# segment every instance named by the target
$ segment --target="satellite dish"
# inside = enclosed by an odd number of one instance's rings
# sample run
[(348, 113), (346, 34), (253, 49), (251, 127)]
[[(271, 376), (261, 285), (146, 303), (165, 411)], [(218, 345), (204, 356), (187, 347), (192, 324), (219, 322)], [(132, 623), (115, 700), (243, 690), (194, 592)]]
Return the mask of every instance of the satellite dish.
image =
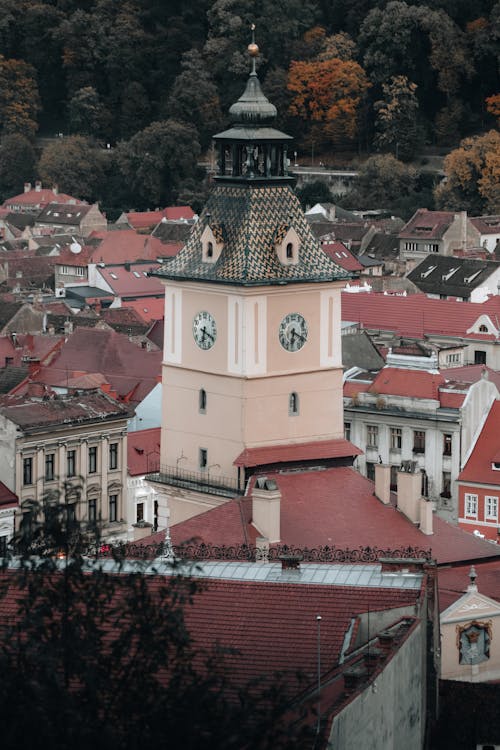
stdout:
[(76, 241), (70, 244), (70, 251), (75, 254), (79, 254), (81, 252), (82, 248), (82, 246)]

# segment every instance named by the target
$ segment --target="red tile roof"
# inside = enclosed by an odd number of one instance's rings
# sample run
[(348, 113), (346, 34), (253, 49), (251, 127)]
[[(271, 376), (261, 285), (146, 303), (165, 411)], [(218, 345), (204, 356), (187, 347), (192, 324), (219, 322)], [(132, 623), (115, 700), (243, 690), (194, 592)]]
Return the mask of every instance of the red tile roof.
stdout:
[[(465, 593), (470, 582), (470, 565), (439, 568), (439, 605), (441, 613)], [(476, 583), (479, 593), (500, 602), (500, 560), (484, 562), (479, 561), (474, 565), (477, 576)]]
[(0, 481), (0, 506), (4, 509), (10, 507), (14, 507), (18, 505), (18, 498), (4, 483)]
[(440, 373), (436, 373), (420, 370), (414, 370), (391, 367), (384, 367), (378, 374), (368, 389), (369, 392), (385, 395), (406, 396), (415, 398), (430, 399), (436, 400), (439, 398), (438, 389), (445, 381), (444, 376)]
[[(281, 493), (281, 543), (294, 547), (335, 546), (344, 549), (356, 549), (366, 547), (394, 550), (412, 547), (431, 549), (434, 557), (441, 563), (489, 557), (500, 555), (500, 547), (476, 537), (437, 517), (433, 517), (434, 531), (433, 535), (425, 535), (392, 505), (384, 505), (374, 495), (374, 484), (350, 467), (339, 467), (326, 470), (265, 474), (275, 480)], [(248, 521), (252, 499), (236, 500), (171, 527), (172, 538), (177, 543), (197, 537), (207, 543), (230, 545), (253, 543), (259, 534)]]
[(164, 217), (170, 221), (183, 219), (188, 220), (193, 219), (195, 215), (190, 206), (176, 206), (174, 207), (168, 207), (161, 210), (138, 212), (133, 211), (126, 213), (127, 219), (130, 225), (135, 229), (155, 227)]
[(431, 211), (427, 209), (418, 209), (412, 217), (402, 229), (399, 234), (400, 238), (418, 237), (429, 238), (441, 238), (454, 220), (455, 213), (451, 211)]
[(32, 206), (30, 205), (43, 207), (52, 202), (63, 203), (73, 203), (82, 205), (86, 205), (85, 201), (81, 201), (73, 197), (53, 189), (41, 188), (40, 190), (32, 189), (28, 191), (12, 197), (5, 200), (2, 206), (7, 207), (21, 205)]
[(466, 463), (459, 476), (459, 481), (464, 481), (492, 485), (500, 486), (500, 471), (492, 469), (491, 464), (497, 457), (500, 450), (500, 433), (498, 427), (500, 419), (500, 401), (493, 401), (490, 411), (479, 436)]
[(321, 246), (324, 251), (331, 259), (345, 270), (349, 271), (362, 272), (364, 267), (350, 250), (341, 242), (324, 243)]
[(127, 306), (136, 310), (136, 311), (144, 321), (148, 323), (152, 321), (162, 320), (164, 316), (164, 312), (165, 304), (164, 297), (160, 298), (155, 298), (150, 297), (146, 298), (142, 298), (139, 300), (127, 300)]
[(470, 217), (470, 221), (477, 230), (482, 234), (500, 234), (500, 214), (495, 216), (490, 216)]
[(259, 447), (245, 449), (234, 461), (234, 465), (250, 467), (289, 462), (331, 458), (341, 458), (360, 455), (361, 451), (351, 443), (343, 438), (333, 440)]
[[(378, 293), (354, 293), (343, 292), (342, 297), (342, 321), (360, 322), (367, 329), (381, 330), (394, 332), (401, 336), (411, 338), (423, 338), (425, 334), (442, 334), (462, 338), (482, 314), (490, 315), (494, 321), (496, 315), (500, 321), (500, 295), (495, 295), (482, 303), (461, 302), (433, 299), (423, 294), (409, 295), (405, 297)], [(476, 338), (479, 334), (471, 334), (469, 338)]]
[(151, 429), (129, 432), (127, 440), (127, 458), (128, 472), (130, 476), (134, 476), (143, 475), (155, 468), (159, 464), (160, 450), (160, 428), (151, 428)]
[(136, 297), (147, 297), (156, 296), (164, 299), (164, 286), (157, 277), (148, 276), (148, 271), (153, 271), (159, 268), (159, 264), (150, 262), (146, 263), (135, 263), (128, 266), (121, 266), (109, 265), (103, 268), (98, 267), (97, 270), (104, 280), (111, 288), (116, 296), (123, 297), (131, 296)]
[(88, 239), (93, 240), (102, 240), (99, 245), (94, 248), (91, 254), (93, 263), (118, 264), (140, 260), (155, 260), (163, 254), (165, 247), (161, 241), (149, 235), (139, 234), (132, 229), (110, 231), (92, 232)]
[(164, 209), (167, 220), (172, 221), (177, 221), (183, 219), (189, 220), (195, 218), (195, 214), (190, 206), (174, 206), (172, 207), (168, 207)]

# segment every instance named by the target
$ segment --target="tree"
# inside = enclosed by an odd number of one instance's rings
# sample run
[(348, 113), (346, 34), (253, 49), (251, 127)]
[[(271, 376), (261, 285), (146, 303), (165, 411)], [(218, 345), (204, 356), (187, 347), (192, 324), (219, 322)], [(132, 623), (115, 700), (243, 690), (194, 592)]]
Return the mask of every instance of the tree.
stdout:
[(286, 750), (311, 748), (313, 737), (307, 725), (292, 726), (288, 687), (280, 677), (244, 686), (233, 684), (224, 659), (224, 643), (203, 649), (195, 646), (186, 625), (185, 613), (202, 594), (206, 586), (179, 565), (165, 563), (161, 575), (137, 561), (127, 561), (117, 549), (104, 562), (97, 552), (100, 548), (99, 525), (78, 522), (75, 511), (83, 487), (78, 483), (65, 485), (64, 495), (49, 493), (40, 501), (24, 501), (22, 522), (15, 540), (16, 568), (3, 567), (0, 573), (0, 670), (0, 720), (2, 724), (2, 747), (6, 750), (22, 747), (50, 747), (54, 750), (120, 747), (124, 750), (161, 746), (194, 750), (200, 746), (225, 750)]
[(363, 99), (370, 85), (363, 69), (359, 64), (353, 61), (344, 61), (338, 58), (333, 58), (328, 60), (311, 62), (293, 61), (289, 67), (288, 88), (293, 95), (290, 112), (308, 122), (323, 123), (324, 131), (330, 140), (336, 142), (343, 140), (352, 141), (356, 135), (358, 127), (357, 119)]
[(359, 167), (358, 174), (354, 181), (352, 191), (341, 198), (339, 202), (343, 206), (354, 209), (362, 208), (366, 209), (375, 207), (389, 209), (405, 218), (409, 217), (417, 208), (425, 205), (423, 189), (424, 186), (416, 169), (398, 160), (389, 154), (371, 156)]
[(357, 46), (353, 39), (344, 31), (325, 38), (323, 48), (319, 53), (317, 57), (318, 60), (327, 60), (333, 58), (338, 58), (344, 61), (351, 60), (355, 60), (357, 56)]
[(435, 191), (436, 204), (440, 208), (451, 210), (466, 210), (473, 214), (490, 213), (500, 213), (500, 133), (496, 130), (492, 130), (481, 136), (470, 137), (463, 140), (458, 148), (450, 152), (444, 161), (445, 180), (438, 185)]
[(196, 130), (193, 125), (170, 119), (156, 122), (136, 134), (128, 141), (119, 143), (116, 152), (117, 162), (131, 194), (143, 207), (165, 205), (175, 200), (179, 190), (184, 181), (195, 175), (200, 149)]
[(31, 141), (22, 135), (13, 133), (5, 136), (0, 143), (0, 192), (1, 200), (14, 195), (19, 194), (22, 190), (24, 182), (32, 177), (36, 172), (36, 166), (37, 160), (35, 151)]
[(218, 92), (207, 64), (198, 50), (190, 50), (184, 54), (181, 63), (182, 71), (176, 78), (166, 105), (166, 110), (173, 119), (193, 124), (198, 132), (201, 146), (204, 150), (210, 143), (212, 135), (222, 128), (223, 121)]
[(98, 137), (103, 134), (107, 117), (106, 116), (106, 111), (95, 88), (91, 86), (80, 88), (71, 99), (69, 103), (69, 121), (71, 132), (81, 135), (88, 136)]
[(34, 69), (23, 60), (7, 59), (0, 55), (0, 135), (11, 133), (17, 133), (33, 139), (38, 127), (37, 116), (40, 106), (38, 90), (36, 82)]
[(500, 124), (500, 93), (499, 93), (486, 98), (486, 108), (489, 113), (494, 116), (498, 121), (499, 126)]
[(381, 151), (392, 151), (396, 157), (406, 161), (413, 157), (421, 140), (421, 132), (417, 124), (418, 108), (418, 102), (415, 92), (418, 87), (405, 76), (394, 76), (386, 83), (382, 85), (383, 99), (375, 102), (376, 120), (375, 125), (376, 129), (375, 144)]
[(320, 179), (315, 181), (308, 182), (301, 188), (297, 188), (296, 193), (304, 210), (318, 203), (331, 203), (333, 200), (333, 196), (326, 183)]
[(122, 88), (120, 111), (120, 126), (119, 131), (123, 139), (127, 139), (147, 126), (151, 115), (151, 105), (148, 94), (143, 84), (137, 81), (132, 81)]
[(49, 184), (57, 184), (61, 190), (81, 199), (96, 201), (102, 189), (104, 178), (104, 161), (107, 155), (91, 140), (82, 136), (69, 136), (55, 141), (49, 144), (43, 149), (39, 163), (39, 173), (41, 179)]

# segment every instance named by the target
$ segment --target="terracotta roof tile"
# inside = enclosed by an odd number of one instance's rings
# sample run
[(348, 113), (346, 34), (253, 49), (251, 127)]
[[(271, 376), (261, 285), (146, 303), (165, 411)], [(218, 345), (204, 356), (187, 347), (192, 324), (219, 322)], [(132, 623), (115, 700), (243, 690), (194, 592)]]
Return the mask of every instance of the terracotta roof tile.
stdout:
[(479, 436), (466, 463), (459, 476), (459, 481), (475, 482), (491, 485), (500, 486), (500, 471), (492, 469), (492, 463), (497, 457), (500, 450), (500, 434), (498, 429), (498, 425), (500, 420), (500, 401), (493, 401), (490, 411)]
[(18, 498), (4, 483), (0, 481), (0, 507), (4, 508), (10, 507), (14, 507), (18, 505)]
[(361, 451), (349, 441), (342, 439), (333, 440), (259, 447), (245, 449), (234, 461), (234, 465), (250, 467), (272, 464), (331, 458), (342, 458), (360, 455)]
[(136, 297), (144, 297), (156, 296), (164, 298), (164, 287), (157, 277), (150, 276), (148, 272), (157, 270), (160, 264), (148, 262), (149, 263), (136, 263), (126, 266), (121, 266), (109, 265), (103, 268), (98, 267), (97, 270), (104, 280), (111, 288), (116, 296), (125, 297), (129, 296)]
[(163, 254), (165, 247), (161, 241), (149, 235), (140, 234), (132, 229), (110, 231), (92, 232), (89, 237), (93, 241), (100, 240), (99, 244), (94, 248), (91, 254), (93, 263), (118, 264), (140, 260), (155, 260)]
[(341, 242), (334, 242), (332, 243), (323, 243), (321, 247), (326, 254), (336, 263), (342, 268), (347, 271), (360, 272), (364, 271), (364, 266), (359, 261), (355, 255)]
[(367, 391), (383, 395), (405, 396), (417, 398), (438, 400), (438, 389), (445, 381), (444, 376), (440, 373), (436, 373), (399, 368), (389, 367), (384, 367), (378, 374)]
[(127, 458), (128, 472), (130, 476), (134, 476), (143, 475), (150, 471), (159, 464), (160, 450), (160, 428), (151, 428), (151, 429), (129, 432), (127, 440)]

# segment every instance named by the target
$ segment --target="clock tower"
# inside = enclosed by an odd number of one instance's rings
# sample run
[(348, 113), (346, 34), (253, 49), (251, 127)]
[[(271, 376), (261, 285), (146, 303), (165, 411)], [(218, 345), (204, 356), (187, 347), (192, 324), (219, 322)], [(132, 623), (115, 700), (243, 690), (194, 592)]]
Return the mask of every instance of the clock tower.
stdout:
[(349, 276), (324, 253), (312, 234), (293, 189), (294, 179), (288, 172), (287, 148), (292, 138), (272, 127), (277, 111), (263, 93), (254, 67), (258, 49), (254, 42), (248, 48), (253, 63), (243, 96), (229, 109), (232, 125), (214, 137), (218, 158), (214, 184), (205, 207), (184, 248), (156, 272), (165, 282), (165, 335), (162, 379), (163, 393), (160, 480), (164, 486), (174, 523), (207, 509), (243, 490), (251, 467), (241, 457), (254, 450), (305, 446), (314, 460), (314, 445), (325, 445), (343, 436), (342, 377), (340, 334), (340, 290)]

